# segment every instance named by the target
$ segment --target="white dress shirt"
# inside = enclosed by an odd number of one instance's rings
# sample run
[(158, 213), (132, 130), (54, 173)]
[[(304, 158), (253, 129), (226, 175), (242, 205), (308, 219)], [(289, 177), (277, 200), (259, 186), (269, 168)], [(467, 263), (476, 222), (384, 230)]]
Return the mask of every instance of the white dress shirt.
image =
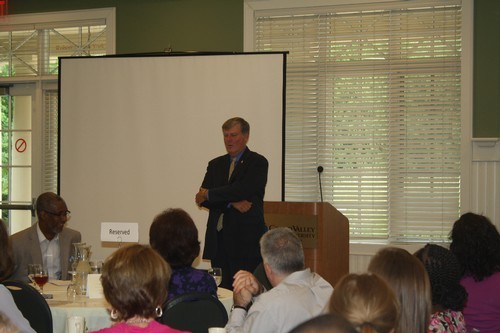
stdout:
[(329, 283), (316, 273), (312, 273), (309, 268), (304, 270), (292, 273), (271, 290), (263, 293), (254, 299), (253, 304), (247, 313), (244, 309), (236, 308), (231, 313), (226, 329), (228, 333), (248, 333), (252, 332), (267, 333), (286, 333), (299, 324), (324, 312), (334, 288)]
[(49, 279), (61, 280), (61, 269), (60, 254), (60, 250), (59, 233), (50, 241), (46, 238), (38, 225), (37, 231), (38, 233), (38, 239), (39, 239), (43, 262), (43, 266), (47, 268), (48, 271)]

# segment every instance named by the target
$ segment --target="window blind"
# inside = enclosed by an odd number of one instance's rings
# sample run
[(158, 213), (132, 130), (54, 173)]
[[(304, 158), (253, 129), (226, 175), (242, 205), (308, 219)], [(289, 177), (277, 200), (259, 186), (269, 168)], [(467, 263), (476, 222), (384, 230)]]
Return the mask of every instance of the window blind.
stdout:
[(42, 193), (48, 191), (57, 193), (58, 177), (57, 179), (58, 171), (58, 90), (44, 90), (44, 114), (42, 157)]
[(323, 166), (321, 177), (324, 201), (328, 201), (349, 218), (351, 239), (375, 239), (392, 241), (442, 241), (447, 239), (452, 224), (460, 214), (461, 58), (461, 4), (456, 1), (403, 1), (359, 6), (355, 5), (255, 11), (254, 34), (256, 51), (289, 51), (287, 62), (287, 102), (285, 143), (285, 201), (320, 201), (317, 166)]

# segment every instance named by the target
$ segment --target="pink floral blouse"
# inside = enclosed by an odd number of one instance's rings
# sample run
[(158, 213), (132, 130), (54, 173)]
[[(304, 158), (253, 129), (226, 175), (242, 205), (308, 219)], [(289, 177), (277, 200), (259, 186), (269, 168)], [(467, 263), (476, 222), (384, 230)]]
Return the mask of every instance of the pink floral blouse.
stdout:
[(432, 314), (428, 331), (428, 333), (466, 333), (466, 329), (464, 317), (461, 311), (444, 310), (446, 311), (438, 312)]

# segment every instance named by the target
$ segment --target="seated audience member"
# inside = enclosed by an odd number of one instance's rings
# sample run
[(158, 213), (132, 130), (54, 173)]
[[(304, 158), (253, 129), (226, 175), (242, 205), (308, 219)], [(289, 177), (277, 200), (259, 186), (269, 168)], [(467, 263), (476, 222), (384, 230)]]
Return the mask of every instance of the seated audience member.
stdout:
[(134, 244), (119, 249), (108, 257), (103, 265), (101, 279), (104, 295), (111, 308), (110, 313), (111, 319), (116, 322), (112, 327), (99, 330), (100, 333), (126, 332), (147, 333), (151, 332), (162, 333), (172, 333), (180, 331), (161, 324), (154, 319), (162, 315), (162, 306), (168, 294), (167, 288), (171, 272), (170, 268), (158, 253), (149, 247), (144, 245)]
[(169, 299), (182, 294), (193, 292), (201, 292), (210, 293), (217, 298), (217, 286), (213, 277), (204, 271), (196, 269), (191, 266), (193, 262), (200, 252), (200, 243), (198, 239), (198, 231), (192, 219), (187, 212), (181, 209), (169, 209), (156, 216), (149, 230), (149, 242), (152, 248), (156, 250), (169, 264), (172, 269), (172, 274), (170, 280), (168, 298)]
[(500, 239), (499, 232), (487, 217), (472, 213), (465, 213), (454, 223), (451, 233), (451, 239), (450, 250), (457, 258), (463, 269), (461, 283), (465, 288), (468, 294), (468, 299), (463, 311), (465, 319), (467, 330), (478, 329), (481, 333), (500, 332)]
[(371, 259), (368, 269), (369, 272), (376, 274), (383, 278), (393, 290), (400, 305), (400, 315), (398, 321), (398, 325), (395, 331), (397, 333), (426, 333), (428, 329), (431, 312), (431, 295), (429, 278), (423, 264), (414, 256), (404, 249), (392, 247), (387, 247), (378, 251), (375, 256)]
[(8, 317), (1, 312), (0, 313), (0, 333), (21, 333), (21, 332), (12, 322)]
[(330, 300), (329, 307), (330, 313), (337, 314), (347, 319), (356, 329), (359, 333), (392, 333), (396, 328), (399, 316), (399, 303), (394, 293), (384, 280), (380, 277), (374, 274), (349, 274), (340, 279), (334, 287), (334, 291)]
[[(5, 326), (9, 323), (16, 327), (17, 331), (15, 332), (30, 333), (36, 333), (31, 327), (27, 319), (22, 314), (17, 307), (11, 293), (1, 282), (8, 279), (12, 273), (14, 268), (12, 257), (12, 250), (6, 227), (3, 221), (0, 218), (0, 312), (5, 318)], [(8, 329), (4, 332), (10, 332)]]
[(294, 232), (288, 228), (274, 228), (264, 234), (260, 240), (260, 247), (266, 275), (273, 288), (266, 292), (255, 276), (251, 273), (246, 271), (240, 271), (236, 273), (233, 285), (233, 297), (234, 307), (231, 313), (226, 329), (228, 333), (239, 332), (257, 332), (261, 333), (274, 332), (287, 332), (298, 324), (318, 315), (324, 311), (333, 290), (332, 286), (317, 274), (305, 269), (303, 248), (300, 240)]
[(69, 259), (74, 250), (72, 243), (81, 242), (81, 233), (66, 227), (65, 227), (70, 215), (65, 202), (61, 196), (51, 192), (42, 193), (37, 199), (36, 204), (36, 211), (39, 221), (32, 226), (11, 236), (11, 240), (13, 248), (15, 266), (15, 270), (12, 278), (29, 282), (27, 270), (28, 264), (40, 264), (48, 269), (49, 279), (68, 279), (68, 268), (70, 265)]
[(464, 287), (460, 285), (461, 269), (457, 259), (449, 250), (441, 246), (433, 244), (428, 244), (414, 254), (424, 264), (429, 276), (431, 287), (432, 309), (433, 313), (430, 320), (429, 333), (466, 333), (464, 317), (462, 313), (467, 297), (467, 293)]
[(329, 313), (327, 314), (323, 314), (312, 318), (300, 324), (288, 333), (359, 333), (351, 324), (351, 323), (339, 315)]

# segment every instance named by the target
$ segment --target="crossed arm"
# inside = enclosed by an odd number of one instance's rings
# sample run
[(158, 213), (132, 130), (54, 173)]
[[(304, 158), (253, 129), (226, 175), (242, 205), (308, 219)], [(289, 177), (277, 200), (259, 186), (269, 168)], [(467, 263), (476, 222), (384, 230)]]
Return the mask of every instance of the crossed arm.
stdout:
[[(252, 204), (250, 201), (244, 200), (240, 200), (242, 201), (235, 202), (231, 202), (231, 206), (236, 209), (242, 213), (246, 212), (251, 208)], [(195, 201), (198, 206), (202, 206), (201, 205), (204, 201), (208, 200), (208, 189), (201, 187), (198, 192), (195, 196)]]

